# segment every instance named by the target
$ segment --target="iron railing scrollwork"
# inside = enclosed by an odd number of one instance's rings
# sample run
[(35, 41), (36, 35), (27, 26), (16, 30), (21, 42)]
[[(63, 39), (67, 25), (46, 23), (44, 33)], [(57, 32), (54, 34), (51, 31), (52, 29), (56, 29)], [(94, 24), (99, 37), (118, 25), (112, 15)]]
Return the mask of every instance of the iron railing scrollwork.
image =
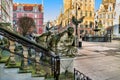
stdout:
[(91, 79), (87, 76), (74, 68), (74, 80), (93, 80)]

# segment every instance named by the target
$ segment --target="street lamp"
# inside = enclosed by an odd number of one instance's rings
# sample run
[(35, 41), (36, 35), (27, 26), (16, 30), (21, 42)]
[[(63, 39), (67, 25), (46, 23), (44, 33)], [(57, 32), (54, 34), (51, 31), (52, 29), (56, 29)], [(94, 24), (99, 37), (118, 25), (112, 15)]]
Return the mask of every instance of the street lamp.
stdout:
[[(76, 23), (75, 26), (76, 31), (75, 36), (76, 34), (75, 39), (75, 46), (78, 47), (78, 29), (77, 31), (78, 27), (78, 23)], [(76, 20), (77, 22), (78, 10), (80, 10), (80, 6), (77, 2), (76, 0), (75, 7), (75, 11), (76, 13), (75, 14)]]
[(68, 8), (68, 22), (67, 29), (69, 26), (69, 16), (70, 10)]

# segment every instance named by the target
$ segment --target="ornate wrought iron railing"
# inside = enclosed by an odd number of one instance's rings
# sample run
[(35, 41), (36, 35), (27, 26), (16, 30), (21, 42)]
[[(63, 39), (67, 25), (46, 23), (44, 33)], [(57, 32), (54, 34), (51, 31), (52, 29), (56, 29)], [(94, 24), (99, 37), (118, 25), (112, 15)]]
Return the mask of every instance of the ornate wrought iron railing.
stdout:
[[(24, 50), (28, 50), (26, 49), (31, 48), (35, 50), (36, 52), (35, 56), (37, 57), (35, 58), (34, 59), (27, 56), (25, 56), (29, 53), (26, 54), (26, 53), (21, 54), (14, 52), (14, 50), (11, 51), (11, 48), (7, 49), (9, 48), (0, 47), (3, 49), (7, 50), (11, 53), (10, 58), (12, 62), (16, 61), (14, 59), (15, 56), (13, 55), (17, 55), (25, 59), (22, 60), (25, 61), (26, 61), (25, 63), (24, 61), (24, 66), (25, 64), (26, 66), (27, 61), (25, 60), (27, 59), (33, 61), (33, 63), (36, 63), (37, 65), (40, 64), (51, 68), (51, 74), (53, 74), (55, 80), (59, 80), (60, 68), (60, 61), (59, 56), (57, 56), (53, 54), (48, 50), (40, 45), (34, 42), (29, 40), (24, 37), (13, 32), (8, 30), (9, 29), (6, 29), (1, 26), (0, 27), (0, 35), (1, 35), (8, 38), (11, 42), (12, 41), (11, 43), (17, 42), (23, 45), (24, 46)], [(40, 59), (39, 55), (41, 55), (41, 53), (43, 57), (41, 57), (45, 59)], [(47, 63), (44, 62), (46, 61)]]
[(87, 76), (74, 68), (74, 80), (93, 80), (91, 79)]

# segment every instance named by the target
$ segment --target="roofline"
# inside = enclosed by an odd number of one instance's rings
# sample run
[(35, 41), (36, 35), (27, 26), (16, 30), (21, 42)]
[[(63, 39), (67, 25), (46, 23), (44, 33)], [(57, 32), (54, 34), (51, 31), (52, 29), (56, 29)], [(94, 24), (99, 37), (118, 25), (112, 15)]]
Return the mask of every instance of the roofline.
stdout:
[(43, 4), (31, 4), (27, 3), (29, 4), (25, 3), (13, 3), (14, 6), (20, 6), (18, 5), (25, 6), (41, 6)]

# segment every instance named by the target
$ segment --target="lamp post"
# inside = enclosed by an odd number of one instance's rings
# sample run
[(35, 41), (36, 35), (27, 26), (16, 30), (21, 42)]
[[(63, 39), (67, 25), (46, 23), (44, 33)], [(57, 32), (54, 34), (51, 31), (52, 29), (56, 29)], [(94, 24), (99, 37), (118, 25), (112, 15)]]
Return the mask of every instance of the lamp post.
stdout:
[(68, 22), (67, 29), (69, 26), (69, 8), (68, 11)]
[[(78, 47), (78, 24), (75, 25), (76, 29), (76, 33), (75, 42), (75, 46)], [(76, 1), (75, 5), (76, 15), (75, 13), (76, 19), (77, 21), (78, 11), (80, 8), (78, 4), (77, 3)]]

